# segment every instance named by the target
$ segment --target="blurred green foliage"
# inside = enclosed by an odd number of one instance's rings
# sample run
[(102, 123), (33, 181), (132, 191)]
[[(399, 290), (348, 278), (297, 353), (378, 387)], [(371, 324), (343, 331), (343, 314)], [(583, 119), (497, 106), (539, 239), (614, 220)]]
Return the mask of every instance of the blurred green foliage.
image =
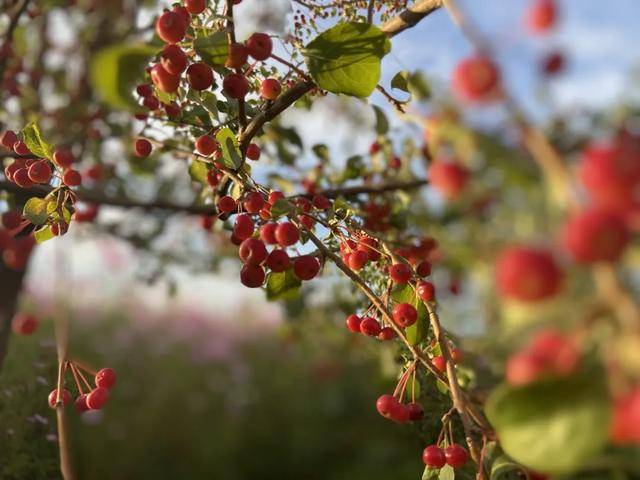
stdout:
[[(381, 418), (375, 410), (375, 399), (393, 383), (369, 349), (374, 346), (365, 338), (353, 338), (332, 324), (307, 334), (287, 325), (230, 349), (224, 360), (214, 359), (195, 350), (188, 339), (178, 340), (166, 324), (153, 329), (134, 328), (123, 319), (114, 319), (88, 327), (72, 326), (71, 354), (98, 367), (110, 365), (118, 371), (118, 382), (105, 409), (82, 417), (68, 408), (74, 462), (79, 479), (110, 479), (338, 479), (419, 478), (421, 473), (420, 452), (423, 446), (413, 426), (399, 426)], [(1, 377), (0, 408), (0, 476), (3, 480), (46, 479), (59, 478), (54, 413), (45, 402), (55, 380), (55, 349), (50, 342), (52, 326), (48, 321), (34, 338), (14, 338)], [(438, 407), (433, 413), (433, 425), (441, 413)], [(394, 352), (389, 351), (386, 359), (393, 363)]]

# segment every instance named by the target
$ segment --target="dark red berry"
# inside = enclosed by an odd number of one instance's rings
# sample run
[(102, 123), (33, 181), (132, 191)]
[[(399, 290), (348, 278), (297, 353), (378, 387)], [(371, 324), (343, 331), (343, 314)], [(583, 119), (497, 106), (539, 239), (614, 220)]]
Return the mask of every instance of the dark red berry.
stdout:
[(260, 239), (248, 238), (241, 243), (239, 250), (239, 256), (243, 263), (250, 265), (260, 265), (266, 260), (268, 253), (264, 244)]
[(435, 469), (441, 469), (446, 463), (446, 457), (444, 451), (439, 447), (435, 445), (430, 445), (425, 448), (423, 452), (423, 461), (427, 467)]
[(304, 255), (295, 259), (293, 266), (293, 269), (295, 276), (301, 280), (310, 280), (314, 278), (318, 273), (320, 269), (320, 264), (316, 257), (309, 255)]
[(265, 273), (264, 269), (260, 266), (252, 265), (244, 265), (241, 270), (240, 275), (241, 283), (246, 286), (250, 288), (256, 288), (260, 287), (264, 283), (265, 277)]

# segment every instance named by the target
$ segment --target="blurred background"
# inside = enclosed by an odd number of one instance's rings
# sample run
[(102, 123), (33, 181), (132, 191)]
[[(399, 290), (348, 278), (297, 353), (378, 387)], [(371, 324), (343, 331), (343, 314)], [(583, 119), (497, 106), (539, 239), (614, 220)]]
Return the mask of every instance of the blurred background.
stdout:
[[(384, 421), (375, 410), (376, 397), (393, 388), (398, 361), (396, 348), (348, 334), (342, 323), (358, 304), (355, 292), (332, 270), (304, 287), (300, 297), (269, 303), (263, 291), (243, 288), (238, 281), (239, 262), (228, 242), (203, 230), (198, 217), (104, 207), (96, 224), (76, 224), (66, 236), (38, 247), (32, 255), (17, 308), (34, 312), (43, 320), (34, 337), (11, 337), (0, 375), (0, 480), (59, 479), (55, 415), (45, 402), (56, 381), (53, 317), (70, 319), (70, 354), (96, 368), (113, 367), (118, 374), (118, 384), (105, 410), (70, 415), (72, 452), (80, 479), (327, 479), (336, 480), (417, 479), (422, 474), (420, 451), (433, 435), (428, 426), (444, 413), (444, 397), (437, 391), (420, 393), (429, 420), (419, 427)], [(591, 135), (593, 125), (638, 108), (637, 86), (640, 3), (636, 0), (563, 0), (562, 26), (542, 41), (522, 35), (519, 26), (527, 0), (466, 0), (459, 3), (494, 43), (511, 91), (534, 119), (548, 123), (571, 116), (581, 131)], [(37, 58), (33, 45), (43, 43), (40, 67), (48, 79), (34, 89), (38, 96), (3, 96), (2, 122), (15, 128), (37, 106), (52, 113), (45, 118), (52, 136), (80, 136), (87, 133), (67, 123), (64, 115), (75, 115), (72, 97), (64, 95), (87, 61), (96, 27), (114, 20), (99, 44), (122, 40), (130, 29), (145, 27), (167, 2), (114, 2), (133, 14), (113, 20), (106, 3), (76, 2), (87, 9), (82, 15), (57, 2), (44, 2), (45, 14), (21, 30), (24, 53)], [(398, 70), (421, 71), (437, 98), (412, 105), (411, 114), (422, 119), (437, 105), (450, 103), (447, 87), (453, 66), (472, 49), (444, 11), (438, 11), (393, 41), (393, 52), (383, 61), (383, 83), (389, 83)], [(463, 234), (456, 222), (433, 226), (433, 233), (459, 259), (435, 271), (436, 288), (442, 292), (443, 322), (466, 342), (475, 343), (491, 322), (493, 310), (477, 300), (489, 289), (486, 264), (458, 286), (457, 268), (476, 254), (464, 240), (497, 228), (483, 217), (479, 227)], [(325, 144), (337, 169), (352, 155), (365, 153), (376, 138), (376, 117), (369, 104), (329, 96), (307, 109), (286, 113), (280, 127), (296, 127), (302, 145)], [(127, 149), (108, 138), (101, 147), (90, 147), (85, 158), (88, 166), (96, 159), (117, 178), (105, 187), (146, 201), (166, 196), (185, 204), (193, 200), (185, 166), (168, 158), (154, 158), (151, 165), (121, 165)], [(292, 12), (289, 0), (244, 0), (238, 8), (240, 39), (261, 30), (285, 34)], [(405, 199), (417, 224), (426, 225), (445, 208), (427, 188)], [(392, 134), (420, 146), (423, 136), (422, 126), (397, 119), (385, 99), (376, 93), (370, 102), (386, 112)], [(542, 78), (538, 68), (540, 58), (552, 51), (562, 51), (567, 69), (557, 79)], [(485, 129), (500, 129), (505, 113), (491, 108), (466, 113), (470, 124)], [(132, 128), (115, 113), (94, 129), (117, 137)], [(300, 174), (317, 160), (309, 148), (299, 148), (291, 172)], [(279, 182), (279, 149), (258, 175)], [(535, 173), (519, 184), (537, 206)], [(509, 217), (497, 216), (500, 228), (510, 229)], [(424, 165), (411, 166), (413, 174), (424, 174)], [(85, 113), (92, 111), (92, 97), (87, 95)], [(523, 228), (528, 233), (536, 227), (533, 221)]]

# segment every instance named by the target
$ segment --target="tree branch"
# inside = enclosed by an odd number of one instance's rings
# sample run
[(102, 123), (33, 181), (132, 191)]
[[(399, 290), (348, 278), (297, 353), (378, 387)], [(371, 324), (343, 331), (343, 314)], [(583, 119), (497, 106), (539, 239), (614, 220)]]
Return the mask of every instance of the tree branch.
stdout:
[[(216, 215), (218, 211), (215, 205), (181, 205), (163, 201), (143, 202), (128, 198), (107, 196), (104, 192), (92, 190), (79, 189), (74, 191), (79, 201), (95, 204), (127, 208), (139, 208), (145, 210), (163, 210), (172, 212), (199, 215)], [(367, 185), (321, 190), (314, 194), (321, 194), (329, 198), (335, 198), (340, 196), (351, 197), (363, 194), (379, 194), (399, 190), (409, 190), (419, 188), (427, 184), (427, 180), (412, 180), (414, 181), (384, 183), (376, 185)], [(5, 191), (17, 194), (26, 199), (33, 197), (43, 198), (52, 191), (53, 187), (40, 185), (24, 189), (9, 181), (0, 181), (0, 191)], [(312, 194), (293, 195), (291, 198), (307, 197), (312, 198)]]
[(445, 5), (443, 0), (418, 0), (410, 7), (393, 18), (389, 20), (379, 27), (381, 30), (391, 37), (405, 30), (413, 27), (419, 23), (424, 18)]

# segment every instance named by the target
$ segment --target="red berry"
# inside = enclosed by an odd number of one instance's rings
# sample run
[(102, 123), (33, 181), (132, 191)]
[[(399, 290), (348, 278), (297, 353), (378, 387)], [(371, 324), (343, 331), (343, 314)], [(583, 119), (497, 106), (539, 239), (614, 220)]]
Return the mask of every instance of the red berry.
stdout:
[(451, 200), (459, 197), (466, 186), (469, 178), (469, 171), (465, 166), (457, 162), (446, 160), (439, 160), (434, 162), (429, 166), (428, 173), (430, 184), (446, 199)]
[(145, 98), (153, 94), (153, 90), (150, 84), (141, 84), (136, 87), (136, 92), (140, 97)]
[(62, 180), (64, 184), (71, 187), (80, 185), (82, 181), (82, 175), (77, 171), (72, 169), (68, 169), (63, 175)]
[(186, 33), (187, 25), (179, 13), (169, 11), (165, 11), (158, 19), (156, 23), (156, 32), (161, 39), (166, 43), (172, 44), (179, 43), (184, 37)]
[(203, 156), (207, 157), (213, 155), (218, 149), (218, 144), (214, 137), (210, 135), (202, 135), (196, 139), (195, 146), (197, 153)]
[(152, 150), (152, 144), (148, 139), (140, 138), (135, 140), (134, 147), (134, 152), (136, 156), (141, 158), (148, 157)]
[[(309, 255), (304, 255), (299, 257), (294, 260), (293, 269), (295, 276), (301, 280), (310, 280), (314, 278), (318, 273), (320, 269), (320, 264), (316, 257)], [(277, 230), (276, 233), (277, 236)]]
[(275, 235), (279, 245), (283, 247), (291, 246), (298, 242), (299, 238), (299, 230), (293, 223), (289, 222), (285, 222), (278, 225), (275, 231)]
[(320, 210), (326, 210), (330, 208), (331, 207), (331, 203), (329, 199), (325, 196), (321, 194), (318, 194), (313, 197), (312, 202), (314, 207)]
[(101, 387), (97, 387), (90, 392), (87, 396), (86, 402), (88, 407), (93, 410), (98, 410), (102, 408), (107, 401), (109, 397), (109, 389)]
[(201, 91), (207, 89), (213, 85), (213, 71), (207, 64), (200, 62), (192, 64), (188, 67), (186, 72), (187, 80), (193, 89)]
[[(153, 95), (146, 97), (143, 101), (143, 105), (148, 109), (152, 111), (153, 111), (157, 110), (160, 106), (160, 101)], [(143, 120), (147, 118), (146, 114), (139, 117)]]
[(564, 55), (560, 52), (551, 52), (545, 56), (542, 60), (542, 64), (541, 68), (543, 73), (549, 76), (555, 75), (559, 73), (564, 69), (565, 65), (565, 59)]
[(362, 269), (367, 263), (369, 259), (368, 255), (365, 251), (361, 250), (357, 250), (349, 255), (347, 265), (353, 270), (357, 271)]
[(87, 394), (80, 394), (76, 399), (74, 403), (74, 407), (75, 409), (78, 413), (82, 413), (87, 411), (91, 408), (87, 405)]
[(422, 457), (423, 461), (427, 467), (435, 469), (441, 469), (446, 463), (446, 457), (444, 451), (439, 447), (435, 445), (430, 445), (424, 449)]
[(189, 13), (193, 15), (197, 15), (201, 13), (205, 10), (206, 6), (206, 0), (184, 0), (184, 5), (186, 9)]
[(424, 260), (420, 262), (416, 268), (416, 273), (421, 277), (425, 277), (430, 275), (432, 267), (430, 262), (425, 260)]
[(579, 177), (584, 187), (595, 202), (602, 206), (620, 210), (624, 212), (640, 208), (640, 201), (637, 196), (637, 190), (640, 186), (640, 152), (634, 146), (634, 142), (630, 141), (619, 140), (614, 144), (604, 144), (592, 145), (585, 150), (579, 171)]
[(274, 191), (269, 194), (268, 198), (268, 202), (270, 205), (274, 205), (278, 200), (286, 198), (282, 192), (278, 191)]
[(544, 373), (545, 367), (544, 361), (536, 356), (524, 350), (513, 355), (507, 360), (506, 367), (505, 376), (508, 383), (515, 386), (522, 385), (526, 385), (535, 381)]
[(18, 141), (18, 138), (14, 131), (8, 130), (4, 132), (3, 132), (1, 136), (0, 137), (0, 144), (7, 149), (13, 149), (13, 145)]
[(511, 247), (501, 253), (496, 263), (495, 271), (497, 287), (500, 293), (504, 297), (526, 302), (533, 302), (543, 300), (553, 296), (559, 292), (563, 278), (563, 273), (550, 251), (526, 247)]
[(241, 270), (240, 275), (241, 283), (246, 286), (250, 288), (257, 288), (261, 286), (264, 282), (265, 278), (265, 274), (264, 270), (261, 266), (251, 265), (244, 265)]
[(181, 75), (187, 67), (188, 61), (187, 55), (185, 53), (178, 45), (166, 45), (162, 51), (160, 57), (161, 65), (170, 75), (177, 76)]
[(278, 273), (283, 272), (289, 269), (291, 265), (290, 259), (286, 251), (279, 249), (273, 249), (269, 254), (266, 260), (266, 266), (272, 271)]
[(259, 159), (261, 155), (261, 151), (257, 144), (252, 143), (247, 147), (246, 154), (247, 158), (254, 161), (260, 160)]
[(268, 253), (264, 244), (260, 239), (248, 238), (241, 243), (239, 250), (239, 256), (243, 263), (251, 265), (260, 265), (266, 260)]
[(389, 269), (389, 275), (391, 279), (394, 283), (400, 284), (404, 284), (408, 282), (411, 278), (412, 274), (411, 270), (409, 266), (403, 263), (398, 263), (390, 266)]
[(33, 181), (29, 178), (28, 173), (28, 168), (20, 168), (16, 170), (13, 176), (13, 181), (19, 186), (23, 188), (28, 188), (33, 186)]
[(463, 100), (471, 102), (482, 102), (490, 100), (495, 97), (500, 79), (500, 74), (498, 68), (491, 59), (483, 56), (477, 55), (465, 59), (458, 64), (455, 69), (453, 75), (453, 90)]
[(248, 52), (253, 58), (259, 61), (266, 60), (271, 54), (273, 46), (271, 38), (267, 34), (263, 33), (255, 33), (247, 40), (246, 45)]
[(368, 336), (376, 337), (380, 334), (381, 330), (381, 326), (379, 322), (375, 319), (371, 317), (365, 317), (360, 324), (360, 332)]
[(275, 234), (276, 229), (278, 224), (271, 222), (263, 225), (260, 229), (260, 236), (263, 241), (267, 244), (274, 244), (278, 243)]
[(399, 402), (394, 406), (393, 405), (390, 413), (391, 417), (390, 418), (395, 421), (399, 423), (405, 423), (409, 421), (409, 410), (407, 406)]
[(446, 362), (443, 356), (434, 356), (431, 360), (434, 365), (438, 370), (442, 372), (446, 372)]
[(259, 192), (249, 192), (246, 196), (243, 205), (247, 212), (254, 214), (259, 212), (263, 208), (265, 204), (265, 200)]
[(451, 351), (452, 361), (456, 364), (463, 362), (464, 358), (464, 354), (460, 349), (454, 348)]
[(271, 78), (266, 78), (261, 84), (260, 93), (263, 98), (269, 100), (274, 100), (280, 95), (282, 87), (280, 83), (277, 79)]
[(217, 206), (218, 210), (223, 213), (230, 213), (237, 210), (237, 205), (236, 200), (229, 196), (224, 196), (219, 199)]
[[(167, 93), (172, 93), (176, 91), (180, 85), (180, 78), (179, 74), (173, 74), (166, 70), (164, 64), (156, 63), (151, 70), (151, 80), (158, 90)], [(145, 98), (144, 105), (151, 110), (157, 110), (160, 105), (158, 99), (152, 96), (149, 96)], [(167, 45), (170, 47), (181, 48), (174, 45)]]
[(349, 330), (355, 333), (360, 333), (360, 325), (362, 320), (358, 315), (352, 314), (347, 317), (346, 321), (346, 325)]
[(640, 386), (637, 385), (629, 391), (621, 395), (614, 399), (613, 411), (613, 415), (610, 432), (611, 441), (617, 445), (621, 445), (640, 444)]
[(16, 313), (12, 319), (11, 326), (12, 330), (15, 334), (22, 335), (31, 335), (37, 330), (39, 323), (38, 319), (34, 316), (29, 314), (23, 313)]
[(240, 240), (244, 240), (252, 236), (254, 229), (254, 223), (250, 216), (246, 214), (241, 214), (236, 217), (236, 219), (233, 231), (234, 236)]
[(23, 141), (18, 140), (13, 146), (13, 149), (16, 154), (24, 156), (31, 155), (32, 155), (32, 153), (27, 146)]
[(375, 262), (381, 258), (380, 248), (377, 240), (373, 238), (369, 237), (361, 237), (356, 249), (364, 251), (368, 254), (369, 261)]
[(239, 100), (244, 98), (247, 94), (249, 90), (249, 84), (247, 80), (243, 75), (239, 74), (229, 74), (224, 78), (223, 83), (223, 90), (230, 98)]
[(415, 308), (411, 305), (407, 303), (402, 303), (396, 305), (393, 310), (393, 318), (397, 325), (403, 328), (409, 327), (414, 324), (417, 320), (417, 312)]
[(422, 281), (417, 284), (416, 288), (416, 292), (419, 297), (425, 302), (429, 302), (435, 300), (435, 286), (430, 282)]
[(424, 416), (424, 411), (422, 405), (418, 403), (411, 403), (407, 405), (409, 420), (412, 421), (421, 421)]
[(529, 9), (526, 16), (526, 25), (531, 32), (535, 34), (540, 34), (548, 32), (556, 24), (557, 14), (555, 0), (535, 0)]
[(172, 12), (176, 14), (186, 29), (189, 25), (190, 21), (191, 21), (189, 13), (184, 6), (174, 5)]
[(44, 160), (40, 160), (32, 164), (28, 169), (28, 175), (31, 180), (35, 183), (40, 183), (45, 184), (49, 182), (51, 178), (53, 173), (48, 161)]
[(390, 327), (385, 327), (383, 328), (382, 328), (378, 336), (379, 340), (386, 341), (394, 339), (397, 336), (395, 331)]
[(95, 382), (96, 386), (104, 388), (109, 389), (115, 385), (116, 381), (116, 375), (114, 370), (110, 368), (104, 368), (99, 370), (95, 376)]
[(630, 239), (630, 234), (624, 221), (619, 215), (603, 208), (594, 207), (584, 212), (576, 214), (569, 218), (564, 229), (564, 245), (575, 261), (582, 263), (607, 262), (614, 262), (620, 259)]
[(386, 394), (379, 397), (376, 402), (376, 408), (380, 414), (384, 417), (390, 419), (392, 413), (397, 406), (399, 402), (393, 395)]
[[(56, 408), (58, 399), (58, 389), (53, 389), (55, 390), (51, 391), (48, 397), (48, 403), (51, 408)], [(70, 392), (66, 389), (64, 389), (60, 399), (63, 405), (68, 405), (72, 401), (72, 397)]]
[(65, 169), (69, 168), (73, 163), (75, 159), (72, 153), (68, 150), (56, 150), (53, 155), (53, 159), (56, 164), (62, 168)]
[(234, 43), (230, 45), (228, 57), (225, 63), (226, 67), (234, 69), (238, 69), (242, 67), (247, 61), (248, 57), (248, 52), (246, 48), (243, 44), (238, 43)]
[(17, 229), (21, 225), (23, 221), (23, 217), (20, 212), (15, 211), (11, 210), (3, 213), (1, 218), (3, 226), (8, 230), (13, 230)]
[(446, 459), (446, 463), (450, 466), (454, 468), (459, 468), (463, 466), (467, 463), (468, 459), (468, 454), (466, 450), (461, 446), (457, 444), (453, 444), (445, 448), (444, 452)]
[(168, 117), (172, 118), (179, 117), (181, 114), (181, 109), (179, 105), (175, 102), (174, 103), (173, 101), (168, 104), (163, 104), (163, 107)]

